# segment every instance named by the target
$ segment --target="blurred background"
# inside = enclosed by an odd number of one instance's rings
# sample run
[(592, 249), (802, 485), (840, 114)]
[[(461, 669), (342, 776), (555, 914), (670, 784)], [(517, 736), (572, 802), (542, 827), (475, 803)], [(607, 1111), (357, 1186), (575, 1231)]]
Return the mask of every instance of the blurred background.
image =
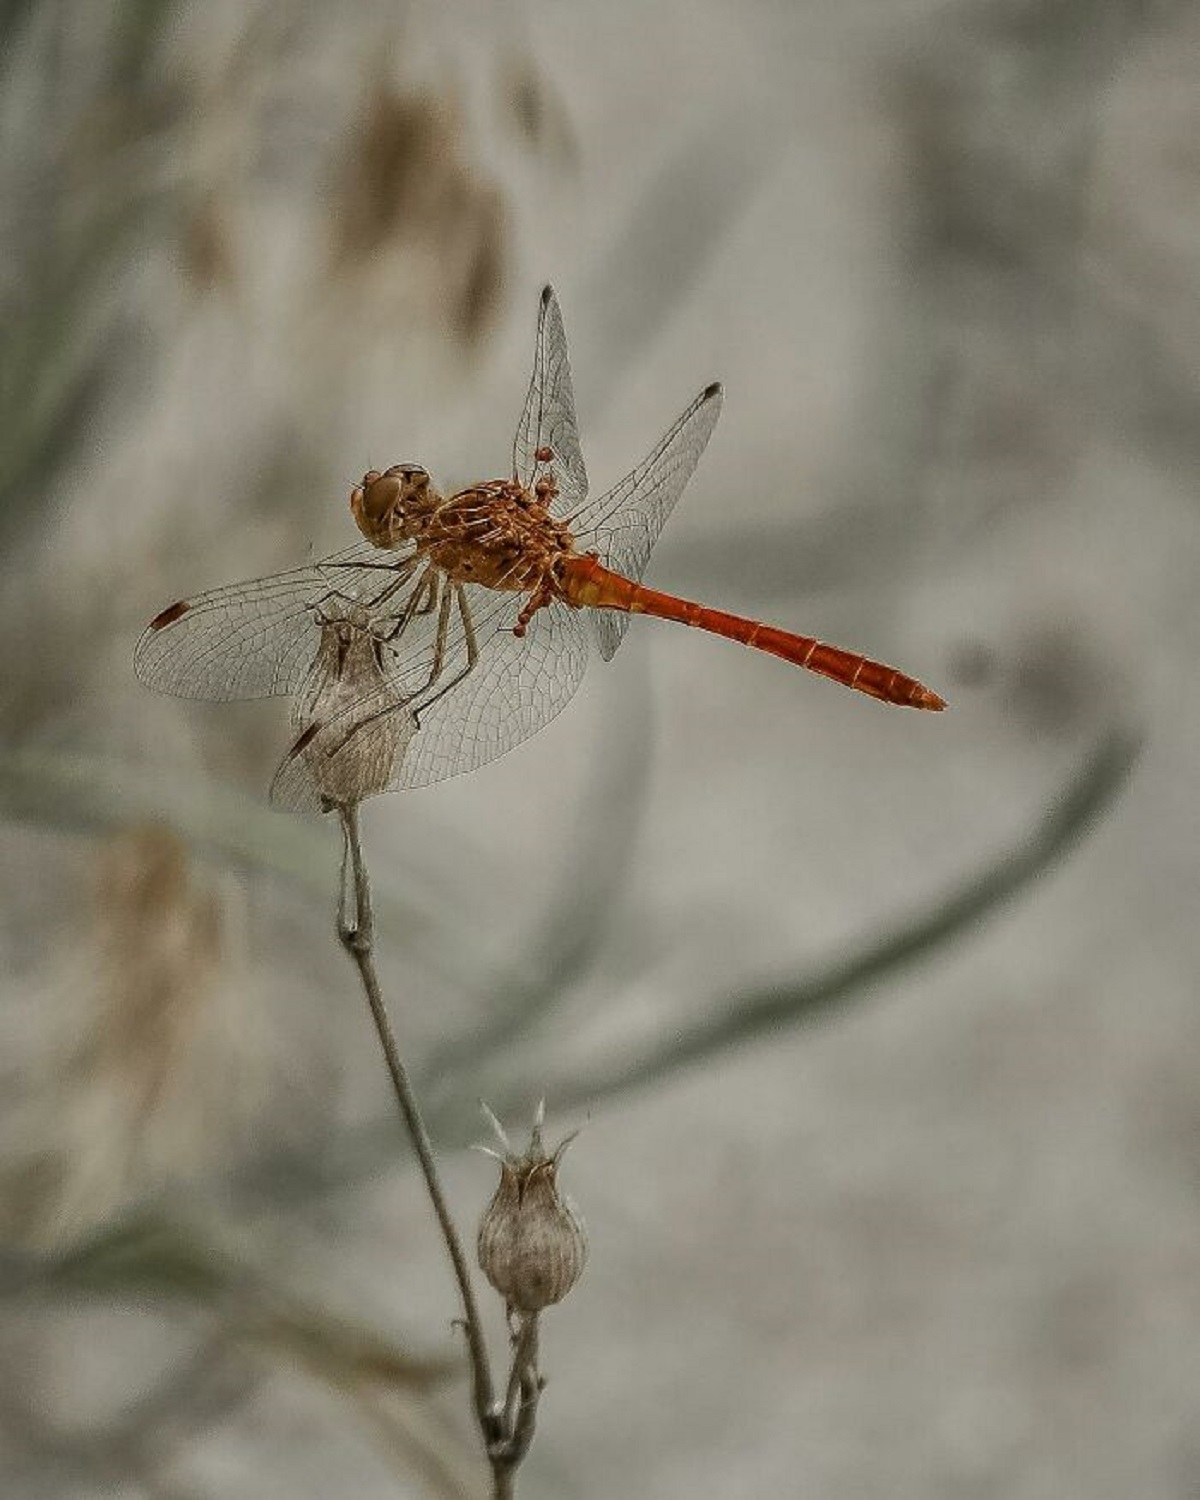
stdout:
[(484, 1095), (517, 1133), (545, 1093), (552, 1133), (584, 1125), (563, 1173), (592, 1230), (589, 1273), (543, 1328), (546, 1398), (523, 1495), (806, 1495), (824, 1500), (986, 1497), (1182, 1500), (1200, 1494), (1200, 1082), (1193, 660), (1200, 641), (1200, 12), (1150, 0), (810, 0), (806, 3), (235, 3), (231, 0), (5, 0), (0, 6), (0, 815), (0, 1242), (0, 1493), (14, 1497), (479, 1496), (451, 1282), (399, 1130), (360, 991), (333, 935), (336, 829), (268, 810), (264, 794), (288, 736), (286, 704), (183, 705), (143, 691), (129, 665), (143, 623), (179, 595), (302, 562), (353, 541), (345, 496), (366, 466), (420, 460), (446, 488), (503, 471), (528, 377), (540, 284), (554, 280), (567, 322), (586, 457), (597, 491), (621, 477), (704, 382), (726, 382), (723, 422), (649, 568), (654, 584), (893, 660), (952, 700), (945, 716), (901, 714), (718, 640), (646, 620), (540, 737), (472, 777), (367, 805), (384, 981), (469, 1239), (494, 1184), (476, 1101)]

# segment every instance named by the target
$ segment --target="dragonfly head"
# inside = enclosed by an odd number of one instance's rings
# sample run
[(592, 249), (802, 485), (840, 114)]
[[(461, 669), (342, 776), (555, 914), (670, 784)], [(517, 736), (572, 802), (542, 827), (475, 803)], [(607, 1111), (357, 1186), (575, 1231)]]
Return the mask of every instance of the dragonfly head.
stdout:
[(395, 546), (417, 534), (421, 523), (441, 503), (441, 497), (430, 483), (430, 476), (423, 467), (413, 464), (392, 465), (385, 471), (369, 470), (351, 493), (350, 506), (357, 525), (368, 540), (381, 547)]

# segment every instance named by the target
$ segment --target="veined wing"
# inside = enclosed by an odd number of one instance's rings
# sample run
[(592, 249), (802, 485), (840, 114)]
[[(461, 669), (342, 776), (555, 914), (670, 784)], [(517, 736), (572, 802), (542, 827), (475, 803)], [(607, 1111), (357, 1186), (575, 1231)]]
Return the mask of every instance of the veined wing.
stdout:
[(177, 602), (160, 613), (143, 634), (134, 652), (134, 668), (142, 683), (173, 696), (220, 701), (288, 694), (298, 691), (308, 677), (322, 637), (317, 613), (323, 605), (356, 602), (370, 605), (392, 587), (411, 562), (404, 554), (383, 553), (364, 541), (351, 548), (304, 567), (267, 577), (226, 586)]
[[(326, 721), (317, 721), (309, 746), (319, 737), (338, 754), (363, 734), (375, 736), (393, 712), (416, 713), (420, 725), (395, 758), (388, 782), (372, 789), (380, 791), (422, 787), (475, 769), (499, 757), (539, 731), (565, 707), (584, 676), (588, 654), (588, 638), (578, 614), (558, 602), (536, 613), (523, 640), (511, 633), (525, 596), (467, 585), (462, 589), (463, 611), (456, 596), (437, 662), (437, 646), (424, 639), (415, 660), (404, 636), (388, 649), (392, 652), (382, 680), (371, 693)], [(437, 664), (436, 680), (421, 689)]]
[[(533, 373), (514, 442), (513, 457), (514, 478), (531, 491), (540, 478), (551, 477), (559, 490), (559, 499), (553, 508), (558, 512), (568, 511), (583, 503), (587, 496), (588, 480), (580, 445), (566, 341), (559, 305), (552, 287), (546, 285), (541, 296)], [(552, 457), (540, 460), (537, 454), (548, 449)]]
[(452, 690), (420, 714), (421, 727), (392, 784), (397, 788), (413, 788), (428, 785), (478, 768), (498, 758), (537, 733), (565, 708), (585, 675), (589, 651), (588, 636), (578, 613), (558, 602), (538, 611), (521, 640), (511, 633), (523, 596), (507, 596), (507, 608), (473, 624), (481, 645), (479, 658), (471, 672)]
[[(606, 566), (636, 581), (641, 581), (650, 553), (709, 441), (722, 407), (723, 388), (715, 383), (706, 388), (684, 412), (651, 453), (611, 490), (577, 509), (569, 520), (580, 547), (594, 546)], [(593, 610), (592, 623), (604, 659), (611, 659), (623, 637), (630, 617), (619, 610)]]

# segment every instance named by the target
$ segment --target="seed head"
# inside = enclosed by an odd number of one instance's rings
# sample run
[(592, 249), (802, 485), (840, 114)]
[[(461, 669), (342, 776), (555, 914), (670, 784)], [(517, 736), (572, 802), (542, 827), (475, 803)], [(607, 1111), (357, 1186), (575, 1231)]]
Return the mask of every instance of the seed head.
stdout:
[(277, 772), (270, 791), (273, 804), (296, 811), (320, 812), (331, 806), (344, 806), (388, 790), (417, 728), (416, 716), (397, 684), (388, 678), (387, 648), (365, 609), (355, 607), (320, 619), (320, 642), (305, 685), (293, 703), (292, 721), (299, 734)]
[(563, 1299), (581, 1276), (587, 1257), (586, 1229), (572, 1201), (558, 1190), (557, 1173), (562, 1156), (576, 1133), (569, 1134), (551, 1154), (545, 1150), (541, 1136), (545, 1105), (539, 1105), (527, 1150), (518, 1156), (494, 1115), (483, 1106), (503, 1149), (503, 1154), (486, 1147), (479, 1148), (500, 1161), (500, 1183), (482, 1219), (477, 1242), (479, 1262), (490, 1283), (504, 1297), (510, 1310), (526, 1313), (536, 1312)]

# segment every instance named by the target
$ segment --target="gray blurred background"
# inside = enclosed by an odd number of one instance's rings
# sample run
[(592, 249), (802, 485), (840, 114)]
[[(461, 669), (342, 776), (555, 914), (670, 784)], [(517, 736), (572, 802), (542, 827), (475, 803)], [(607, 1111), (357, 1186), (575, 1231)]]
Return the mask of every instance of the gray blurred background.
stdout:
[(647, 620), (542, 736), (475, 776), (367, 806), (385, 987), (427, 1101), (456, 1210), (469, 1236), (494, 1184), (475, 1101), (485, 1095), (516, 1130), (544, 1092), (553, 1131), (585, 1125), (563, 1172), (592, 1229), (589, 1273), (543, 1329), (547, 1391), (523, 1495), (1179, 1500), (1200, 1495), (1200, 1077), (1193, 664), (1200, 641), (1200, 12), (1150, 0), (833, 0), (792, 3), (233, 4), (231, 0), (5, 0), (0, 6), (0, 588), (3, 974), (0, 1017), (0, 1495), (120, 1500), (481, 1494), (449, 1277), (398, 1130), (360, 992), (334, 940), (335, 829), (268, 811), (264, 793), (288, 735), (285, 704), (189, 705), (152, 697), (131, 676), (130, 650), (146, 619), (178, 595), (301, 562), (353, 540), (345, 495), (367, 464), (421, 460), (446, 487), (503, 471), (528, 374), (539, 285), (552, 278), (565, 308), (586, 457), (597, 490), (618, 479), (705, 381), (726, 382), (723, 422), (649, 568), (653, 583), (896, 661), (952, 700), (945, 716), (898, 713), (715, 639)]

